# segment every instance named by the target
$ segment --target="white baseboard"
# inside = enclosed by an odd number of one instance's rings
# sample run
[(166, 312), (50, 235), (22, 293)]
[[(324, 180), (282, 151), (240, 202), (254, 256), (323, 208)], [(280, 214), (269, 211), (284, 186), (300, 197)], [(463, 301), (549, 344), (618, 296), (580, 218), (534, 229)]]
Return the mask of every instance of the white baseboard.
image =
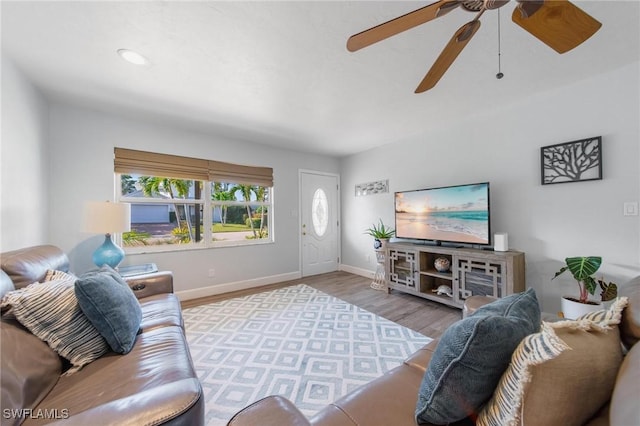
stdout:
[(342, 264), (339, 265), (339, 270), (351, 273), (362, 276), (364, 277), (373, 279), (375, 272), (361, 268), (358, 268), (353, 266)]
[(301, 271), (288, 273), (235, 282), (219, 284), (190, 290), (176, 291), (176, 294), (181, 301), (194, 299), (226, 293), (234, 291), (243, 290), (267, 285), (301, 278)]
[[(288, 273), (242, 281), (220, 284), (188, 290), (176, 291), (176, 294), (181, 301), (183, 301), (205, 297), (241, 290), (264, 286), (271, 284), (298, 279), (302, 278), (301, 271)], [(339, 264), (339, 270), (351, 273), (373, 279), (375, 272), (361, 268), (354, 267), (349, 265)]]

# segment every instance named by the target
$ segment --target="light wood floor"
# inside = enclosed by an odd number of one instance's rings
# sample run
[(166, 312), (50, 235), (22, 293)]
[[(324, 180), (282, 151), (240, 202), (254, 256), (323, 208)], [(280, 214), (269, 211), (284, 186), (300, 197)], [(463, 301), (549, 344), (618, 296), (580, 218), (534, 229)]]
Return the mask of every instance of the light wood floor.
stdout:
[(182, 307), (186, 308), (228, 299), (240, 296), (303, 283), (331, 295), (432, 338), (439, 338), (449, 325), (461, 319), (462, 315), (461, 310), (453, 308), (410, 295), (394, 291), (389, 294), (385, 291), (378, 291), (370, 288), (371, 279), (344, 272), (332, 272), (323, 274), (261, 287), (190, 300), (182, 302)]

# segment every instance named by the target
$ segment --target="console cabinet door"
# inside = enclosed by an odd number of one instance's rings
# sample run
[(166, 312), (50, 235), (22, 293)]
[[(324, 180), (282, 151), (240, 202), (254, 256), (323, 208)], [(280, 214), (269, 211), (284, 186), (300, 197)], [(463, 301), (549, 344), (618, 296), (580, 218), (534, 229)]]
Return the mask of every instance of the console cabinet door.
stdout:
[(458, 301), (462, 302), (470, 296), (475, 295), (489, 296), (499, 298), (506, 295), (505, 287), (507, 266), (506, 262), (501, 260), (477, 258), (462, 256), (456, 256), (454, 260), (456, 265), (457, 295)]
[(389, 270), (389, 282), (392, 287), (399, 287), (412, 290), (416, 290), (417, 254), (415, 251), (410, 251), (390, 249), (388, 254)]

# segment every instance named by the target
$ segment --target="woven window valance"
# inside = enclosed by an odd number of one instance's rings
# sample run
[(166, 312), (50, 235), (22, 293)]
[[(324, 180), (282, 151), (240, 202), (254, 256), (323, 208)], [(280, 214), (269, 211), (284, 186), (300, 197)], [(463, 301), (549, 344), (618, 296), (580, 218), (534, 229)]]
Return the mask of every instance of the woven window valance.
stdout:
[(258, 185), (266, 187), (273, 187), (273, 168), (248, 166), (209, 160), (120, 148), (115, 148), (114, 170), (118, 173), (137, 174), (187, 179), (203, 180)]

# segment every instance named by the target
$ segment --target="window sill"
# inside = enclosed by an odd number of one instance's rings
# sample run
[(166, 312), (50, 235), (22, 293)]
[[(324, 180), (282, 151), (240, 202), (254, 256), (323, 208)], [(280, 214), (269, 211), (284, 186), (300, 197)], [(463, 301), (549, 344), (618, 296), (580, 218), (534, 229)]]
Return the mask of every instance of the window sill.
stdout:
[(124, 247), (125, 254), (128, 256), (133, 255), (159, 253), (194, 251), (223, 248), (236, 247), (247, 247), (263, 245), (274, 244), (274, 240), (268, 239), (269, 240), (248, 243), (235, 241), (223, 241), (207, 246), (195, 244), (185, 244), (163, 245), (150, 246), (128, 247)]

